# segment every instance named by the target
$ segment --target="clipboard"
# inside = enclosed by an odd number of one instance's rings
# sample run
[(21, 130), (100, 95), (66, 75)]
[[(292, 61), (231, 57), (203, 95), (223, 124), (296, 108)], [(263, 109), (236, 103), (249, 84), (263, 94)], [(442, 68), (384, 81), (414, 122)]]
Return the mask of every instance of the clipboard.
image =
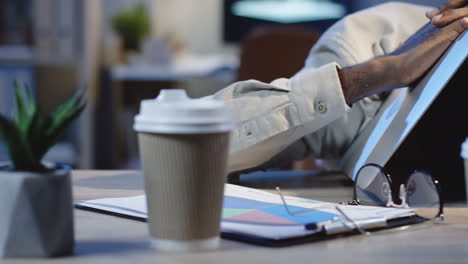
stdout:
[[(423, 222), (423, 218), (418, 217), (411, 209), (353, 205), (345, 205), (290, 196), (284, 196), (289, 208), (295, 212), (306, 211), (300, 214), (294, 215), (289, 215), (279, 195), (265, 191), (226, 183), (221, 226), (221, 237), (265, 246), (280, 247), (314, 241), (334, 238), (342, 236), (359, 234), (355, 226), (356, 225), (365, 230), (381, 230), (403, 225), (413, 224)], [(145, 222), (147, 218), (146, 198), (143, 194), (139, 196), (91, 200), (83, 201), (74, 205), (76, 208)], [(354, 221), (350, 223), (337, 211), (337, 205)]]

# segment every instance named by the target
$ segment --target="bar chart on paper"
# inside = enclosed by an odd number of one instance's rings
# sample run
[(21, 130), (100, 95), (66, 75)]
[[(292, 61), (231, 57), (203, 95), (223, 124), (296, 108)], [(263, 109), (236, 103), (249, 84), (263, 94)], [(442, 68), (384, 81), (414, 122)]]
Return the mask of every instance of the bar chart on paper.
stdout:
[[(290, 225), (305, 224), (313, 222), (320, 222), (331, 221), (337, 217), (337, 214), (316, 210), (310, 210), (300, 214), (294, 215), (290, 215), (286, 210), (283, 204), (264, 202), (256, 200), (232, 196), (226, 195), (224, 197), (223, 210), (222, 214), (223, 220), (227, 220), (261, 224), (282, 225)], [(289, 210), (295, 212), (307, 209), (299, 206), (289, 206)]]
[[(292, 215), (288, 213), (281, 200), (279, 195), (272, 193), (254, 189), (228, 184), (226, 185), (222, 211), (222, 220), (224, 221), (248, 224), (273, 225), (277, 226), (280, 225), (285, 226), (292, 225), (296, 226), (305, 224), (341, 221), (341, 218), (334, 208), (334, 204), (295, 197), (284, 196), (288, 202), (288, 209), (293, 212), (297, 212), (301, 211), (301, 213)], [(131, 197), (113, 198), (83, 201), (79, 205), (93, 208), (104, 211), (109, 211), (119, 215), (126, 215), (145, 220), (147, 216), (147, 212), (146, 199), (144, 195)], [(314, 206), (318, 210), (313, 210)]]

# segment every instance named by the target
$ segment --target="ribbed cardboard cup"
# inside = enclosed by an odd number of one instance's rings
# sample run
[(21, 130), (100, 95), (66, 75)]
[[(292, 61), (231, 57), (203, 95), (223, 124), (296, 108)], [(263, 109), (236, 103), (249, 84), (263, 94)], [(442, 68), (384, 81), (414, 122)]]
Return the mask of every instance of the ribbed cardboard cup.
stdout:
[[(210, 241), (219, 237), (222, 206), (225, 179), (229, 137), (229, 133), (205, 134), (176, 135), (145, 133), (139, 133), (139, 145), (143, 166), (148, 209), (149, 230), (151, 235), (155, 238), (155, 246), (170, 250), (165, 242), (170, 241), (189, 242), (187, 243), (178, 243), (180, 247), (187, 248), (191, 244), (198, 249), (209, 248), (217, 245), (210, 245)], [(176, 243), (172, 243), (174, 249), (178, 248)], [(214, 240), (211, 244), (218, 244)]]
[(198, 101), (189, 99), (183, 92), (172, 91), (162, 93), (157, 100), (142, 102), (140, 115), (135, 118), (135, 129), (138, 133), (139, 150), (143, 168), (147, 201), (149, 229), (154, 248), (166, 251), (188, 251), (212, 249), (217, 247), (219, 243), (221, 218), (224, 189), (227, 173), (227, 162), (229, 150), (229, 134), (232, 128), (232, 122), (225, 112), (225, 108), (220, 102)]

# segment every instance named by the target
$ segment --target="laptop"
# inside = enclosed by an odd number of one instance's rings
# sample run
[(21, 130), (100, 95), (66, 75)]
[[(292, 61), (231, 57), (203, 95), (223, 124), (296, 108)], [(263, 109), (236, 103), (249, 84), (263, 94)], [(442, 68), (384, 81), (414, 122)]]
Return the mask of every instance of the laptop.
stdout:
[(405, 182), (406, 177), (410, 175), (413, 170), (423, 170), (430, 173), (435, 177), (441, 180), (444, 200), (451, 201), (465, 200), (465, 184), (463, 168), (463, 162), (460, 157), (460, 145), (468, 135), (468, 66), (466, 60), (468, 52), (468, 35), (465, 30), (456, 40), (433, 68), (415, 87), (398, 89), (391, 93), (373, 121), (366, 127), (361, 135), (355, 140), (342, 159), (341, 165), (347, 175), (354, 180), (357, 172), (362, 166), (368, 163), (376, 163), (384, 167), (391, 176), (395, 186)]

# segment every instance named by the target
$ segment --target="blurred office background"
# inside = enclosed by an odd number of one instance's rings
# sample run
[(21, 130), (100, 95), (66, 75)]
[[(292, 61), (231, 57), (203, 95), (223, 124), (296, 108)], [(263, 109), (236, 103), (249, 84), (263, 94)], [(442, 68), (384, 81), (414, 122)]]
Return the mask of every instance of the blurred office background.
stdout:
[[(275, 28), (284, 33), (311, 31), (304, 37), (310, 46), (327, 27), (346, 14), (387, 1), (375, 0), (218, 0), (189, 1), (183, 0), (86, 0), (78, 1), (56, 0), (0, 0), (0, 113), (11, 114), (14, 108), (12, 84), (15, 79), (27, 82), (33, 88), (43, 110), (48, 113), (75, 90), (85, 88), (89, 102), (86, 111), (67, 133), (59, 144), (48, 153), (47, 159), (71, 164), (75, 168), (96, 168), (105, 169), (138, 167), (136, 139), (132, 129), (132, 120), (141, 99), (155, 97), (161, 88), (183, 88), (193, 97), (201, 97), (212, 93), (237, 80), (252, 78), (268, 81), (271, 76), (262, 76), (240, 67), (251, 53), (243, 50), (247, 43), (255, 42), (252, 37), (257, 29)], [(145, 37), (136, 45), (122, 38), (126, 26), (136, 27)], [(415, 0), (406, 2), (436, 6), (446, 1)], [(7, 159), (4, 145), (0, 143), (0, 160)], [(286, 64), (278, 55), (276, 65)], [(130, 34), (127, 38), (134, 41), (138, 36)], [(286, 53), (290, 43), (281, 47)], [(303, 55), (299, 54), (299, 61), (304, 60)], [(122, 31), (118, 32), (118, 22)]]

